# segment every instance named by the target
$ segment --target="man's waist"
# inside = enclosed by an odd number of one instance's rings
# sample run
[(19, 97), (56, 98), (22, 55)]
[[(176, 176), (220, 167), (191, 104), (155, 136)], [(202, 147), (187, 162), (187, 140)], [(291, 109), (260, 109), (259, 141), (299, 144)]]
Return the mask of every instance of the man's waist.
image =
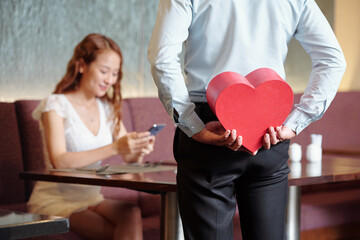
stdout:
[(196, 103), (202, 103), (207, 102), (207, 100), (206, 95), (191, 95), (190, 93), (190, 101)]

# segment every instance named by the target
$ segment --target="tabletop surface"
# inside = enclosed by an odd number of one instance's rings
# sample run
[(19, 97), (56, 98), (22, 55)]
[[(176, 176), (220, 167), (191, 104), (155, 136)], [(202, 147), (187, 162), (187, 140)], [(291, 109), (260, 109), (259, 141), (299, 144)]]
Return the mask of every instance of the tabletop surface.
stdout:
[[(167, 171), (136, 173), (130, 173), (111, 175), (98, 175), (90, 173), (56, 172), (42, 171), (20, 172), (20, 178), (30, 180), (37, 180), (68, 183), (74, 183), (105, 186), (120, 187), (143, 191), (168, 192), (176, 192), (176, 171)], [(320, 163), (311, 163), (303, 159), (299, 162), (288, 162), (292, 172), (289, 175), (289, 186), (300, 186), (325, 183), (360, 180), (360, 158), (353, 158), (330, 156), (324, 156)]]
[(142, 191), (167, 192), (176, 192), (176, 169), (171, 171), (157, 171), (138, 173), (127, 173), (106, 175), (100, 174), (90, 173), (54, 171), (38, 171), (20, 172), (20, 178), (30, 180), (35, 180), (68, 183), (73, 183), (104, 186), (121, 187)]
[(52, 217), (44, 215), (35, 214), (29, 213), (17, 212), (5, 210), (0, 210), (0, 239), (19, 239), (40, 236), (62, 233), (69, 232), (69, 222), (68, 218), (58, 217)]
[(348, 145), (344, 146), (340, 146), (335, 148), (324, 148), (323, 150), (323, 154), (344, 155), (342, 156), (359, 156), (360, 158), (360, 152), (359, 145)]

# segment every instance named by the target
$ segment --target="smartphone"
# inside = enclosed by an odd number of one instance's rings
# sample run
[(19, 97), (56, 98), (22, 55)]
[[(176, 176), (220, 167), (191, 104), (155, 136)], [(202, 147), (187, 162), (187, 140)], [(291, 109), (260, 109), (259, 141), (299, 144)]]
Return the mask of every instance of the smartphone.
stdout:
[(166, 124), (155, 124), (148, 130), (151, 134), (151, 135), (155, 136), (156, 134), (166, 126)]

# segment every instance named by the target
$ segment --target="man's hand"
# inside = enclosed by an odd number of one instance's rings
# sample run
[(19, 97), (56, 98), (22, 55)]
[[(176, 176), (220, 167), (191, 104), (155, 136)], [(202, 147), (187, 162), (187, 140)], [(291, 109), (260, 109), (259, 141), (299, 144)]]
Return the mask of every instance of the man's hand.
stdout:
[(292, 138), (297, 135), (296, 134), (294, 131), (287, 127), (283, 125), (281, 127), (277, 126), (275, 130), (273, 126), (268, 129), (268, 133), (265, 134), (263, 140), (263, 148), (266, 149), (270, 149), (271, 145), (274, 145), (285, 140), (287, 140)]
[(236, 151), (240, 149), (242, 145), (242, 137), (236, 135), (236, 131), (235, 129), (231, 131), (229, 130), (225, 130), (219, 121), (211, 121), (206, 124), (204, 129), (202, 130), (198, 133), (193, 135), (192, 138), (195, 140), (205, 144), (209, 144), (219, 146), (225, 146), (229, 148), (234, 151)]

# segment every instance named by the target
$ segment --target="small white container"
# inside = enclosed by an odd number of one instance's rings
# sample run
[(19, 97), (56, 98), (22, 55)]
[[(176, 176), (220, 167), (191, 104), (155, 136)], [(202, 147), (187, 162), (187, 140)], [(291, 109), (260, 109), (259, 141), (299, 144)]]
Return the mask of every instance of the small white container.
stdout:
[(291, 169), (291, 173), (292, 177), (300, 177), (302, 172), (302, 166), (300, 161), (291, 161), (289, 165)]
[(315, 144), (311, 144), (307, 146), (306, 153), (306, 157), (309, 162), (321, 162), (322, 158), (322, 148)]
[(306, 172), (308, 176), (321, 176), (322, 170), (322, 162), (320, 161), (318, 162), (309, 162), (306, 166)]
[(306, 151), (306, 157), (309, 162), (321, 162), (322, 158), (322, 146), (321, 148), (322, 140), (322, 135), (318, 134), (311, 134), (311, 144), (307, 146)]
[(302, 152), (301, 145), (300, 145), (296, 143), (292, 143), (289, 148), (289, 159), (294, 162), (299, 162), (301, 160), (302, 156)]
[(320, 147), (322, 147), (322, 135), (320, 134), (311, 134), (310, 136), (311, 140), (311, 144), (315, 144), (319, 146)]

